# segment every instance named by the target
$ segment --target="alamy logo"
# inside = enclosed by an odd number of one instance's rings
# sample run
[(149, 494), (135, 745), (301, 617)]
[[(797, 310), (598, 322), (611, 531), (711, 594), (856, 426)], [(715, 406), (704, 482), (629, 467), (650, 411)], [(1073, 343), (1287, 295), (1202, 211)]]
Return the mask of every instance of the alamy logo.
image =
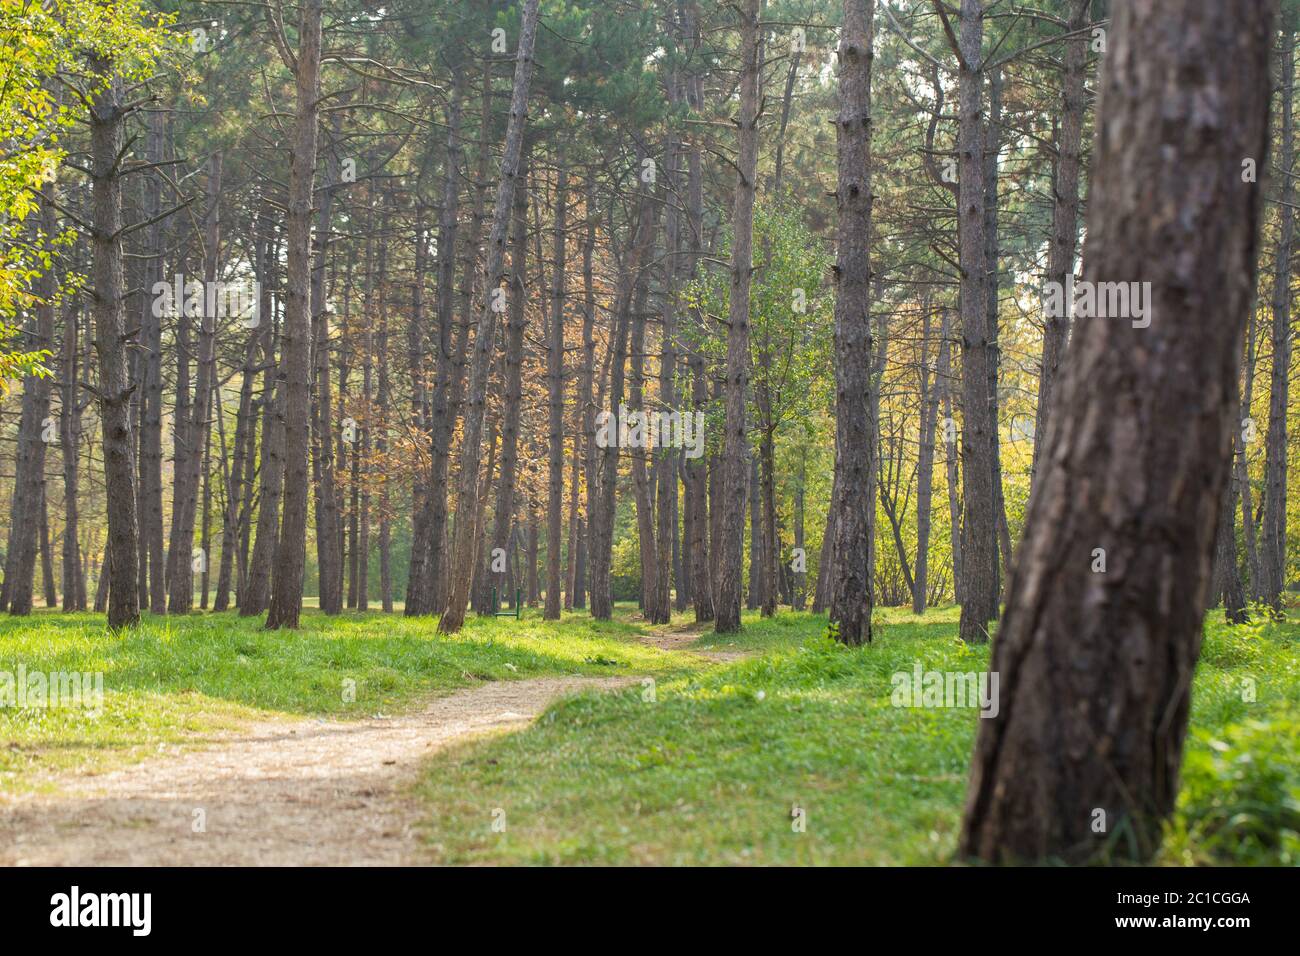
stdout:
[(171, 282), (161, 281), (154, 283), (151, 291), (153, 295), (152, 314), (157, 317), (177, 314), (181, 309), (186, 316), (194, 318), (237, 318), (247, 329), (257, 328), (260, 323), (260, 283), (256, 281), (246, 282), (228, 282), (217, 280), (210, 282), (188, 279), (178, 272)]
[(84, 708), (88, 716), (96, 718), (103, 714), (103, 672), (56, 672), (28, 671), (21, 662), (15, 672), (0, 669), (0, 707), (33, 708)]
[(1152, 294), (1150, 282), (1107, 282), (1075, 281), (1070, 274), (1063, 285), (1054, 281), (1046, 283), (1043, 295), (1043, 309), (1049, 318), (1110, 318), (1131, 319), (1133, 328), (1147, 328), (1151, 321)]
[(893, 674), (891, 680), (893, 688), (891, 704), (896, 707), (954, 708), (979, 707), (981, 718), (994, 718), (999, 712), (999, 672), (967, 672), (924, 670), (920, 662), (915, 662), (912, 672), (900, 671)]
[(151, 931), (151, 893), (81, 893), (78, 886), (73, 885), (69, 893), (56, 893), (51, 898), (50, 925), (56, 927), (130, 927), (136, 937), (148, 936)]
[(620, 404), (617, 416), (606, 409), (597, 414), (596, 445), (601, 448), (611, 447), (652, 449), (658, 447), (673, 447), (685, 449), (685, 458), (696, 459), (702, 456), (704, 449), (704, 412), (655, 412), (633, 411)]

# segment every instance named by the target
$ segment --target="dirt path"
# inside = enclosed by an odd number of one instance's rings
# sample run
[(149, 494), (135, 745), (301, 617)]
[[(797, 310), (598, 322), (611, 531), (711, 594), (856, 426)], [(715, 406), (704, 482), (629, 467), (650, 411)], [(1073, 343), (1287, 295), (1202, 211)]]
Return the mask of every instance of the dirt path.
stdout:
[(738, 660), (751, 655), (746, 651), (697, 648), (691, 645), (712, 629), (710, 624), (697, 624), (693, 622), (674, 625), (670, 624), (651, 627), (638, 636), (639, 642), (667, 651), (678, 651), (696, 655), (718, 663), (722, 663)]
[[(226, 744), (148, 761), (108, 773), (61, 777), (54, 795), (31, 796), (0, 804), (0, 865), (401, 865), (421, 862), (419, 841), (413, 831), (422, 807), (404, 793), (425, 758), (442, 748), (483, 732), (523, 726), (559, 696), (593, 688), (608, 689), (632, 682), (627, 678), (564, 677), (491, 683), (430, 701), (423, 711), (399, 717), (343, 722), (313, 720), (255, 723)], [(206, 832), (194, 831), (201, 810)]]

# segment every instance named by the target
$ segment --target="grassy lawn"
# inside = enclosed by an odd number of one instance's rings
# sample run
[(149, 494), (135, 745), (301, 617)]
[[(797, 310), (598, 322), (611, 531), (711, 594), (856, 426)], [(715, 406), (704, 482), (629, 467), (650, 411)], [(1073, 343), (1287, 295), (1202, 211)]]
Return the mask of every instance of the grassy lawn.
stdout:
[(568, 614), (560, 623), (542, 622), (538, 610), (528, 610), (522, 620), (471, 617), (459, 636), (437, 636), (433, 619), (406, 619), (399, 615), (346, 614), (333, 618), (309, 611), (299, 632), (264, 632), (261, 617), (241, 618), (234, 613), (194, 615), (181, 618), (147, 617), (139, 628), (118, 634), (108, 633), (102, 615), (39, 612), (27, 620), (0, 616), (0, 672), (86, 672), (103, 674), (103, 713), (92, 717), (82, 709), (0, 706), (0, 792), (21, 790), (30, 784), (31, 771), (100, 766), (156, 752), (162, 746), (195, 742), (266, 713), (352, 717), (396, 712), (418, 698), (484, 681), (567, 674), (668, 676), (701, 665), (694, 655), (664, 652), (636, 641), (641, 630), (626, 620), (629, 611), (620, 608), (620, 618), (606, 623)]
[[(525, 732), (464, 745), (432, 762), (419, 789), (431, 812), (426, 837), (438, 861), (453, 863), (754, 864), (937, 864), (949, 861), (954, 852), (976, 723), (975, 710), (891, 706), (892, 675), (920, 663), (925, 670), (981, 671), (987, 664), (987, 649), (966, 648), (956, 637), (957, 609), (936, 610), (918, 619), (900, 608), (876, 611), (884, 630), (872, 646), (851, 651), (824, 639), (825, 617), (788, 613), (766, 622), (746, 616), (746, 630), (721, 642), (706, 634), (698, 646), (760, 652), (748, 660), (658, 682), (616, 694), (585, 695), (557, 704)], [(1163, 863), (1299, 863), (1300, 855), (1300, 668), (1295, 654), (1300, 627), (1293, 623), (1226, 628), (1216, 613), (1209, 622), (1194, 691), (1194, 708), (1180, 806), (1163, 853)]]

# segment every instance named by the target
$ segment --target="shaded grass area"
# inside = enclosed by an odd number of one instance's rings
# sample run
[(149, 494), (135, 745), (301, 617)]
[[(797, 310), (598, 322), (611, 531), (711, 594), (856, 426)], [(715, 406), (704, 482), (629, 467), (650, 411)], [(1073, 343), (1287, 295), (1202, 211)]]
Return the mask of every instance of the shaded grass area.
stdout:
[(669, 675), (700, 664), (689, 655), (664, 652), (637, 641), (640, 631), (623, 608), (615, 621), (598, 622), (585, 615), (567, 615), (559, 622), (543, 622), (537, 610), (526, 610), (523, 619), (470, 617), (464, 630), (451, 638), (436, 634), (435, 619), (352, 613), (333, 618), (309, 610), (298, 632), (263, 631), (261, 617), (241, 618), (234, 613), (145, 618), (140, 627), (115, 634), (106, 629), (103, 615), (41, 612), (27, 619), (0, 617), (0, 672), (95, 673), (103, 674), (104, 706), (98, 717), (81, 707), (0, 707), (0, 791), (18, 789), (29, 770), (99, 766), (111, 760), (154, 752), (162, 745), (197, 741), (267, 712), (344, 717), (391, 713), (432, 692), (447, 692), (482, 681), (565, 674), (604, 675), (634, 674)]
[[(978, 717), (973, 709), (892, 707), (892, 676), (920, 664), (924, 670), (983, 671), (989, 649), (965, 647), (956, 637), (956, 608), (914, 617), (902, 608), (877, 611), (882, 629), (874, 645), (850, 651), (825, 639), (825, 617), (788, 613), (766, 622), (748, 618), (741, 635), (702, 635), (699, 647), (760, 650), (763, 654), (731, 665), (615, 694), (583, 695), (557, 704), (526, 732), (464, 746), (435, 760), (419, 788), (432, 814), (425, 837), (439, 862), (650, 864), (939, 864), (952, 860)], [(1295, 659), (1300, 626), (1265, 623), (1228, 629), (1217, 618), (1209, 623), (1194, 688), (1193, 729), (1188, 741), (1186, 782), (1162, 863), (1297, 862), (1300, 797), (1300, 670)]]

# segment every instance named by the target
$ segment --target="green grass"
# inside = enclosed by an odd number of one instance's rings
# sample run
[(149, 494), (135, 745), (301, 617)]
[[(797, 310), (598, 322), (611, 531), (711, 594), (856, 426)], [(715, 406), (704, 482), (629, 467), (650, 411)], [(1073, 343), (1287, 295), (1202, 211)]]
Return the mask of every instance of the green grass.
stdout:
[[(761, 650), (762, 656), (660, 683), (651, 702), (640, 688), (617, 694), (585, 695), (561, 702), (526, 732), (466, 745), (434, 761), (419, 788), (431, 811), (426, 838), (437, 860), (452, 863), (732, 864), (937, 864), (949, 861), (954, 851), (977, 718), (974, 710), (892, 707), (891, 676), (920, 662), (925, 669), (979, 671), (987, 666), (987, 648), (967, 648), (956, 639), (956, 609), (941, 609), (918, 619), (900, 608), (876, 612), (883, 629), (874, 645), (852, 651), (824, 639), (825, 617), (790, 613), (767, 622), (749, 618), (741, 635), (701, 638), (700, 647)], [(1300, 628), (1293, 624), (1228, 629), (1212, 619), (1194, 687), (1193, 728), (1187, 748), (1188, 783), (1161, 860), (1168, 863), (1299, 862), (1300, 746), (1294, 714), (1300, 711), (1300, 670), (1295, 653)], [(1256, 702), (1242, 700), (1247, 681), (1254, 681)], [(504, 811), (505, 831), (492, 829), (496, 810)], [(802, 810), (805, 830), (795, 833), (794, 808)], [(1265, 753), (1249, 744), (1269, 740)]]
[[(103, 615), (40, 612), (28, 619), (0, 618), (0, 672), (16, 673), (19, 663), (28, 671), (102, 673), (106, 701), (99, 717), (75, 708), (0, 707), (0, 791), (23, 789), (34, 770), (98, 766), (156, 751), (162, 746), (199, 742), (266, 712), (351, 717), (398, 711), (417, 698), (486, 681), (563, 674), (666, 676), (701, 664), (695, 656), (661, 651), (636, 641), (641, 629), (627, 622), (625, 608), (617, 619), (599, 623), (584, 615), (568, 615), (558, 623), (541, 621), (539, 611), (527, 610), (523, 619), (471, 617), (462, 633), (450, 638), (436, 634), (434, 620), (350, 613), (333, 618), (308, 611), (298, 632), (263, 631), (261, 618), (240, 618), (232, 612), (175, 618), (147, 617), (139, 627), (113, 635), (105, 628)], [(355, 700), (345, 700), (345, 681), (353, 681)]]

